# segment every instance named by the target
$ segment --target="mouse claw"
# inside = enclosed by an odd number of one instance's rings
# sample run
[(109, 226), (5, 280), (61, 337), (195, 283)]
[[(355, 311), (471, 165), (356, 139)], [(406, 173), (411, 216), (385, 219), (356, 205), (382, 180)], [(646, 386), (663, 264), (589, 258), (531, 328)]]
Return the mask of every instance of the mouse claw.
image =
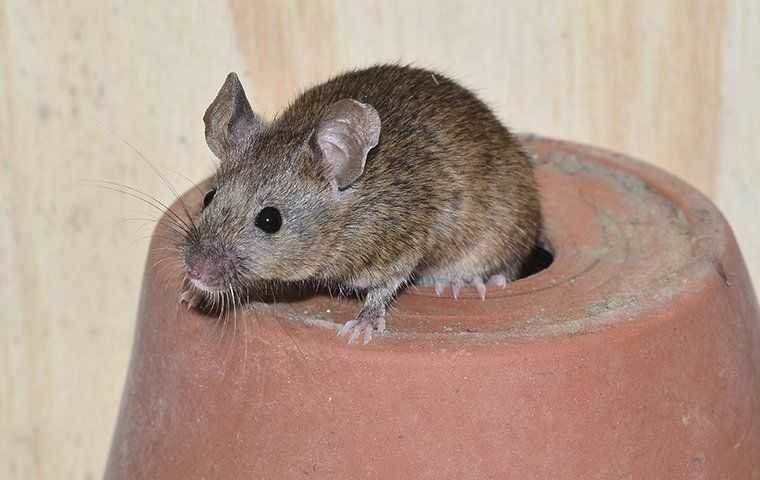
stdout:
[(357, 320), (350, 320), (345, 323), (342, 327), (338, 329), (336, 336), (342, 336), (346, 335), (349, 331), (351, 331), (358, 322)]
[(487, 288), (482, 279), (478, 277), (477, 277), (471, 282), (472, 286), (476, 289), (480, 297), (483, 302), (486, 298), (486, 292)]
[(368, 344), (372, 339), (374, 330), (381, 333), (385, 330), (385, 321), (384, 316), (376, 317), (361, 317), (348, 321), (337, 331), (337, 336), (344, 336), (350, 333), (347, 343), (352, 344), (356, 343), (359, 338), (363, 336), (363, 344)]
[(507, 283), (506, 276), (502, 274), (498, 274), (491, 276), (488, 281), (488, 285), (491, 285), (504, 288), (505, 287)]
[(446, 286), (443, 282), (439, 281), (435, 281), (434, 288), (436, 295), (440, 297), (444, 293)]
[(372, 325), (366, 325), (362, 322), (358, 320), (352, 320), (345, 323), (342, 328), (338, 332), (338, 336), (343, 336), (351, 332), (347, 342), (349, 344), (354, 344), (360, 336), (364, 333), (364, 344), (368, 343), (371, 338)]
[(348, 344), (354, 344), (359, 337), (367, 327), (361, 325), (357, 325), (353, 330), (349, 339), (348, 340)]
[(461, 288), (463, 284), (461, 280), (455, 280), (451, 282), (452, 295), (454, 299), (454, 300), (458, 300), (459, 295)]
[(203, 293), (195, 288), (188, 284), (187, 284), (180, 293), (178, 297), (178, 301), (180, 304), (185, 303), (187, 304), (187, 311), (200, 305), (203, 299)]

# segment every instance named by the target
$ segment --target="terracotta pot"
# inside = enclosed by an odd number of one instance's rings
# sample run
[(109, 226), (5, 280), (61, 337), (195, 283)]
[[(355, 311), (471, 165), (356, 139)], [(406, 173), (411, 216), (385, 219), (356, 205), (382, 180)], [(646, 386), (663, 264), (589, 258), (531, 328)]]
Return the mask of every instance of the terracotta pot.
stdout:
[[(177, 306), (179, 270), (150, 267), (164, 255), (166, 222), (160, 223), (147, 264), (133, 354), (106, 474), (107, 479), (261, 478), (266, 479), (306, 478), (461, 479), (507, 478), (588, 479), (760, 478), (760, 318), (757, 301), (732, 232), (716, 208), (701, 193), (658, 169), (603, 150), (533, 137), (525, 139), (527, 148), (535, 154), (546, 219), (546, 235), (555, 259), (550, 267), (501, 289), (492, 289), (486, 302), (468, 290), (458, 301), (437, 297), (430, 288), (404, 291), (388, 319), (388, 332), (365, 346), (349, 346), (335, 335), (336, 327), (354, 314), (358, 305), (353, 299), (305, 298), (270, 305), (258, 304), (228, 317), (225, 328), (215, 319)], [(186, 202), (198, 207), (200, 196), (188, 192)]]

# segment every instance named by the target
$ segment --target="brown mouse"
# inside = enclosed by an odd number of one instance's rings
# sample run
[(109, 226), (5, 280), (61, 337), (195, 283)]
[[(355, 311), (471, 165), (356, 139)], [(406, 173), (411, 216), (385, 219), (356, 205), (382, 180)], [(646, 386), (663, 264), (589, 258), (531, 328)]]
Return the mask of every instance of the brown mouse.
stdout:
[(180, 298), (194, 305), (203, 295), (230, 292), (235, 296), (261, 281), (306, 282), (334, 285), (367, 293), (358, 315), (339, 330), (339, 336), (350, 332), (350, 343), (362, 335), (366, 344), (374, 332), (384, 332), (386, 308), (399, 289), (410, 283), (435, 286), (438, 295), (449, 285), (455, 298), (463, 285), (474, 286), (485, 299), (486, 284), (512, 281), (539, 238), (541, 215), (532, 165), (516, 140), (482, 101), (446, 76), (423, 69), (390, 64), (345, 73), (304, 92), (283, 112), (268, 124), (253, 112), (237, 76), (231, 72), (204, 116), (207, 144), (221, 162), (212, 187), (204, 196), (203, 208), (178, 245), (188, 280)]

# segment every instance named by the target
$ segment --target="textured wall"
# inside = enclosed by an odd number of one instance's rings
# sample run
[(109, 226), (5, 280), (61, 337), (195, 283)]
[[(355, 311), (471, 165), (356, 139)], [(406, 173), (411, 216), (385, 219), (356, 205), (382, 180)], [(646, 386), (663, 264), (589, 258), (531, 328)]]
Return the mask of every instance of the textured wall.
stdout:
[(646, 159), (685, 178), (714, 199), (732, 222), (756, 282), (760, 275), (760, 224), (753, 218), (760, 200), (760, 121), (756, 115), (760, 77), (760, 4), (751, 0), (609, 2), (605, 1), (419, 2), (295, 2), (235, 0), (231, 2), (38, 2), (0, 0), (0, 376), (0, 478), (95, 478), (101, 476), (127, 365), (141, 275), (153, 211), (128, 197), (91, 185), (91, 181), (114, 181), (138, 188), (168, 202), (174, 197), (131, 144), (183, 190), (212, 170), (214, 162), (203, 141), (201, 115), (229, 70), (238, 71), (257, 110), (270, 117), (299, 90), (342, 69), (383, 61), (409, 61), (443, 70), (479, 92), (511, 127), (609, 147)]

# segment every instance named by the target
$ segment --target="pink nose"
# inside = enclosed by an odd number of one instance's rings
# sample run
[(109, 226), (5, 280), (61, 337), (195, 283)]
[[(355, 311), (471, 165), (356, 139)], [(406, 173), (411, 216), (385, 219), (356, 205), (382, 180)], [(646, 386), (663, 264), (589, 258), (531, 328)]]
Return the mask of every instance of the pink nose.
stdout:
[(221, 285), (222, 271), (218, 264), (209, 259), (196, 259), (193, 261), (188, 262), (188, 274), (191, 279), (201, 283), (209, 287), (217, 287)]

